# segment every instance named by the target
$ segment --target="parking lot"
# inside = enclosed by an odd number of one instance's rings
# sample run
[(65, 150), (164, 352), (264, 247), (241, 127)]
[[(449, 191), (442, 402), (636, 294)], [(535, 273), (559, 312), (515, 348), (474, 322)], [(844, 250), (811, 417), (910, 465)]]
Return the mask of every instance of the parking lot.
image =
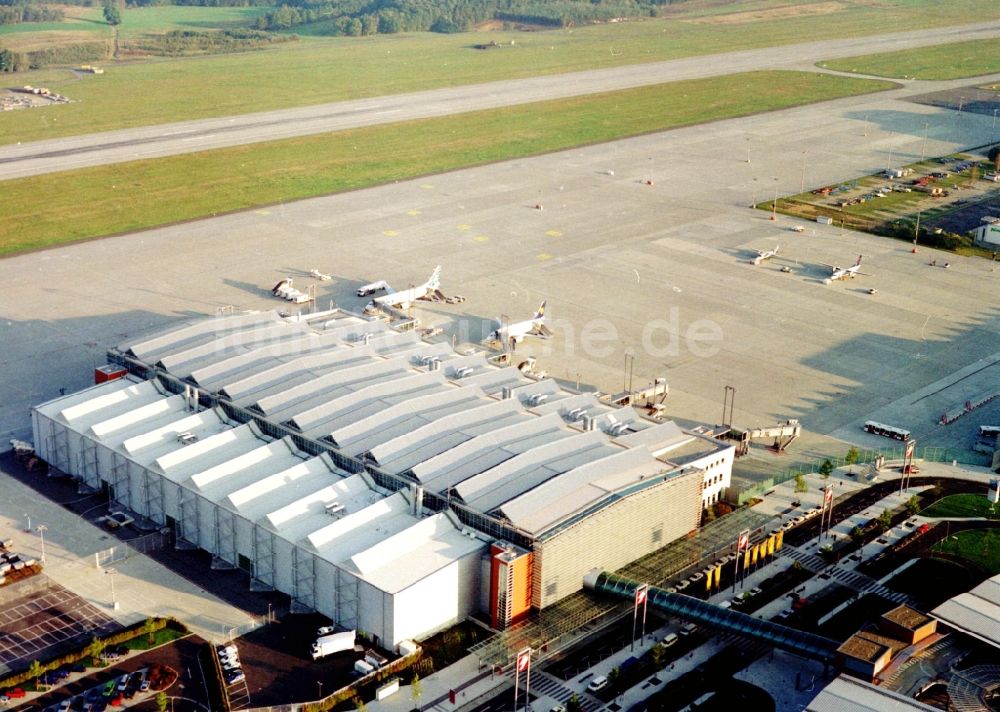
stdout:
[(87, 643), (92, 636), (104, 635), (121, 628), (115, 621), (75, 594), (49, 580), (46, 587), (5, 604), (0, 609), (0, 663), (9, 670), (26, 669), (33, 659), (45, 660)]
[[(208, 707), (206, 687), (198, 660), (198, 652), (205, 645), (205, 641), (195, 636), (189, 636), (148, 652), (135, 654), (115, 662), (108, 667), (98, 671), (73, 672), (64, 680), (59, 681), (45, 694), (32, 700), (26, 710), (55, 710), (67, 700), (76, 699), (73, 709), (82, 709), (89, 695), (93, 709), (115, 709), (111, 704), (114, 695), (103, 696), (103, 689), (112, 681), (120, 682), (123, 675), (146, 669), (150, 670), (157, 665), (177, 673), (176, 680), (165, 689), (175, 712), (204, 712)], [(135, 678), (134, 696), (124, 699), (124, 706), (154, 711), (153, 701), (157, 688), (141, 691), (140, 678)]]

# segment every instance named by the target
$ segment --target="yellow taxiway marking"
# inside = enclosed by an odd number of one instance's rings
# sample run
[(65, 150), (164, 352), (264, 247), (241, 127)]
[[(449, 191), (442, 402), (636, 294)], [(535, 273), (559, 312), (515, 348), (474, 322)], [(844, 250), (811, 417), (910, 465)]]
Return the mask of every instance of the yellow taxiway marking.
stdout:
[(548, 253), (541, 253), (537, 255), (536, 259), (542, 261), (548, 260), (552, 259), (552, 255)]
[(407, 215), (412, 216), (417, 216), (421, 215), (421, 211), (418, 209), (414, 209), (407, 211)]
[(384, 236), (394, 237), (399, 235), (398, 231), (394, 230), (387, 230), (383, 231)]
[(461, 231), (467, 231), (471, 229), (471, 226), (467, 224), (461, 224), (457, 226), (457, 229)]
[(431, 184), (422, 184), (421, 183), (420, 188), (424, 190), (433, 190), (434, 186)]
[(547, 236), (554, 237), (559, 237), (563, 234), (560, 231), (556, 230), (552, 229), (554, 230), (549, 230), (545, 233)]
[(489, 237), (485, 235), (477, 235), (472, 239), (476, 242), (479, 243), (483, 243), (489, 241)]
[(254, 211), (260, 215), (271, 215), (270, 211), (262, 209)]

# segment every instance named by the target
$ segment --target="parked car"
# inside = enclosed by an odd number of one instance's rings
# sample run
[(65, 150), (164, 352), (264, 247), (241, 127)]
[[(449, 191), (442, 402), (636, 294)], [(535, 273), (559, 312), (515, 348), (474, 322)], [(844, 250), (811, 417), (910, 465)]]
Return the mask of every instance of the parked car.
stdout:
[(245, 673), (241, 670), (234, 670), (226, 673), (225, 677), (228, 685), (232, 685), (241, 682), (245, 680)]
[(321, 637), (327, 635), (335, 633), (336, 631), (335, 627), (331, 626), (324, 626), (317, 629), (316, 637)]
[(604, 676), (597, 676), (590, 681), (587, 686), (587, 691), (592, 693), (597, 692), (608, 686), (608, 678)]

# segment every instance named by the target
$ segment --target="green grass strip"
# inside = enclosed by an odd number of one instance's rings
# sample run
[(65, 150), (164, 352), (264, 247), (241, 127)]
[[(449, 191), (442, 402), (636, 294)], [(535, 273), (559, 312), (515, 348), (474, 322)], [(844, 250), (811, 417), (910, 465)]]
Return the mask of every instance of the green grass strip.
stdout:
[(0, 255), (113, 234), (122, 233), (264, 205), (340, 192), (477, 165), (560, 150), (683, 126), (889, 89), (893, 83), (802, 72), (753, 72), (457, 115), (143, 161), (77, 170), (3, 182), (4, 201), (0, 201), (0, 224), (5, 225)]
[(888, 53), (864, 55), (821, 62), (817, 66), (835, 70), (883, 77), (928, 80), (946, 80), (1000, 73), (1000, 37), (978, 41), (938, 45)]
[(996, 519), (1000, 518), (1000, 507), (991, 504), (985, 495), (967, 494), (947, 496), (921, 512), (921, 515), (931, 517), (963, 517)]
[(977, 529), (962, 531), (952, 535), (934, 546), (932, 550), (957, 556), (984, 568), (992, 575), (1000, 574), (1000, 531), (993, 529)]
[[(747, 2), (683, 2), (664, 8), (664, 18), (536, 32), (459, 33), (451, 35), (412, 33), (355, 38), (309, 38), (257, 51), (212, 56), (101, 63), (107, 73), (79, 79), (64, 69), (60, 80), (48, 69), (42, 77), (30, 72), (10, 78), (11, 83), (44, 86), (72, 98), (74, 104), (0, 113), (0, 143), (9, 144), (192, 119), (223, 116), (485, 82), (605, 68), (828, 39), (1000, 20), (1000, 4), (995, 0), (881, 0), (845, 3), (818, 0), (777, 3)], [(238, 14), (242, 9), (174, 7), (125, 9), (123, 16), (122, 35), (168, 29), (186, 23), (194, 29), (221, 23), (222, 12)], [(714, 15), (773, 9), (775, 14), (736, 16), (737, 22), (720, 22)], [(474, 44), (494, 40), (504, 46), (486, 51), (472, 49)], [(67, 31), (86, 23), (66, 23)], [(307, 32), (308, 25), (293, 31)]]

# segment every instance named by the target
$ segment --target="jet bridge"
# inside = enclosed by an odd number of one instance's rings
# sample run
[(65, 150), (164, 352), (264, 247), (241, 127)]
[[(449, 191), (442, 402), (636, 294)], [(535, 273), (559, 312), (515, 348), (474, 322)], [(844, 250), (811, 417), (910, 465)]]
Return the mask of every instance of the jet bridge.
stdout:
[(790, 419), (782, 423), (766, 427), (743, 430), (731, 427), (727, 437), (739, 441), (736, 451), (736, 456), (742, 456), (748, 454), (752, 440), (766, 438), (774, 438), (772, 449), (776, 452), (781, 453), (795, 440), (801, 435), (801, 426), (798, 420)]

